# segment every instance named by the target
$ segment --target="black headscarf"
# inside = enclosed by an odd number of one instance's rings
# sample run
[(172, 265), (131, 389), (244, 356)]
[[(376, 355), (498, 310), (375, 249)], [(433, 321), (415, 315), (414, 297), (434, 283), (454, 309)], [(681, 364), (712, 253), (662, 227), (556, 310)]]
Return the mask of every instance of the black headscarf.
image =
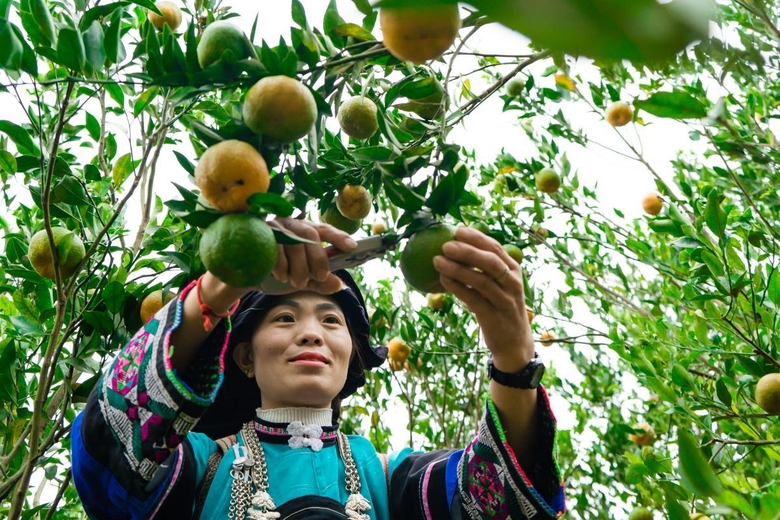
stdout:
[[(251, 292), (244, 296), (232, 320), (232, 331), (225, 356), (225, 369), (223, 382), (214, 401), (193, 430), (205, 433), (215, 439), (236, 433), (244, 423), (254, 418), (255, 410), (261, 403), (260, 391), (255, 380), (246, 376), (233, 359), (233, 350), (238, 343), (251, 340), (251, 336), (267, 312), (271, 310), (278, 301), (290, 295), (270, 295), (260, 292)], [(338, 397), (344, 398), (352, 394), (366, 382), (364, 371), (380, 366), (386, 360), (387, 348), (383, 346), (372, 348), (369, 341), (369, 321), (363, 297), (353, 278), (346, 270), (339, 270), (334, 272), (345, 284), (342, 290), (329, 296), (335, 300), (344, 314), (351, 334), (357, 344), (358, 355), (354, 356), (350, 364), (346, 381)], [(213, 342), (224, 338), (226, 324), (223, 319), (209, 337)]]

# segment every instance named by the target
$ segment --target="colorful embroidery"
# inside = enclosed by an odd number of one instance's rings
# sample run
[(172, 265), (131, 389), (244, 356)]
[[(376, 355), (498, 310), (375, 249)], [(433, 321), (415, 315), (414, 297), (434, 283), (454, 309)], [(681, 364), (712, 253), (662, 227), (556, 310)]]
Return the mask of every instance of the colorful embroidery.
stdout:
[(124, 396), (128, 394), (130, 390), (136, 386), (138, 382), (138, 375), (145, 352), (145, 348), (150, 336), (149, 332), (144, 331), (130, 342), (119, 354), (114, 366), (113, 375), (111, 379), (111, 386), (114, 391)]
[(492, 518), (507, 518), (508, 512), (505, 500), (505, 489), (503, 483), (503, 469), (478, 457), (474, 457), (469, 461), (468, 470), (468, 491), (478, 502), (483, 513)]
[[(181, 323), (183, 299), (191, 287), (187, 287), (173, 307), (168, 308), (168, 312), (159, 312), (147, 322), (118, 355), (98, 390), (98, 401), (102, 415), (119, 443), (126, 446), (124, 453), (130, 467), (145, 480), (151, 480), (161, 463), (168, 459), (197, 421), (196, 416), (211, 402), (209, 396), (199, 396), (180, 382), (171, 368), (168, 353), (171, 332)], [(221, 371), (214, 384), (209, 385), (208, 394), (216, 392), (221, 376)], [(224, 348), (221, 344), (212, 355), (219, 356)], [(221, 360), (211, 360), (212, 364), (221, 366)], [(181, 408), (184, 404), (189, 413), (184, 413)]]

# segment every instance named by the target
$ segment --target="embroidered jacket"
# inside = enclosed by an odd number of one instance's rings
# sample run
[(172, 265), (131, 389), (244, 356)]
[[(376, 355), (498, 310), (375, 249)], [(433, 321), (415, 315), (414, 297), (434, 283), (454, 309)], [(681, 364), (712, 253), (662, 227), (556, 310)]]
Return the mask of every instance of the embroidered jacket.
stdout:
[[(211, 481), (202, 510), (202, 519), (227, 519), (232, 480), (229, 470), (236, 454), (228, 449), (216, 471), (205, 479), (209, 457), (218, 452), (218, 444), (204, 434), (190, 431), (215, 397), (223, 378), (227, 337), (212, 351), (200, 352), (187, 385), (176, 373), (170, 364), (171, 334), (180, 324), (185, 289), (177, 300), (162, 309), (138, 332), (113, 361), (72, 426), (72, 477), (88, 516), (95, 519), (193, 518), (202, 482)], [(556, 458), (556, 423), (544, 388), (539, 387), (539, 451), (534, 468), (521, 468), (505, 439), (498, 414), (489, 399), (475, 439), (462, 450), (438, 450), (427, 453), (405, 449), (390, 455), (387, 469), (369, 441), (359, 436), (348, 436), (362, 485), (362, 494), (371, 502), (371, 520), (456, 519), (555, 519), (565, 512), (563, 483)], [(284, 424), (256, 422), (268, 465), (269, 492), (279, 507), (289, 500), (308, 495), (322, 496), (344, 504), (347, 498), (343, 463), (338, 455), (334, 432), (326, 428), (321, 437), (324, 445), (320, 451), (289, 448)]]

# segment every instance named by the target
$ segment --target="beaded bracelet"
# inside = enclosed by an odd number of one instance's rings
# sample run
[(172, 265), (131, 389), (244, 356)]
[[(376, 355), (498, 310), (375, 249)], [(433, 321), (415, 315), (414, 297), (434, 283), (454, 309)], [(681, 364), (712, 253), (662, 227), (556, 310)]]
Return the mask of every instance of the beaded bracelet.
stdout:
[(211, 322), (211, 317), (226, 318), (233, 316), (237, 309), (240, 303), (240, 299), (239, 298), (225, 314), (217, 313), (211, 308), (211, 306), (203, 302), (201, 295), (201, 284), (202, 280), (205, 275), (201, 275), (196, 282), (196, 294), (200, 309), (200, 314), (204, 320), (204, 330), (209, 331), (213, 328), (213, 324)]

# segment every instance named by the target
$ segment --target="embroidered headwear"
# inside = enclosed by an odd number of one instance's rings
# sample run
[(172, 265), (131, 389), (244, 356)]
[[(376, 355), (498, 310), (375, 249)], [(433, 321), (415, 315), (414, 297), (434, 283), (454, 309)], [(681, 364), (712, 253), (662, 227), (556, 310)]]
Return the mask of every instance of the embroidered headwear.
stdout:
[[(215, 400), (193, 430), (203, 432), (215, 439), (236, 433), (244, 422), (254, 419), (255, 409), (261, 405), (260, 391), (254, 379), (247, 377), (233, 360), (233, 347), (243, 341), (249, 341), (253, 333), (267, 312), (273, 308), (276, 302), (286, 296), (270, 295), (259, 292), (252, 292), (243, 297), (232, 321), (232, 334), (224, 357), (225, 363), (224, 379)], [(344, 283), (343, 290), (330, 295), (340, 307), (345, 316), (352, 336), (357, 344), (358, 350), (349, 367), (347, 379), (338, 397), (344, 398), (352, 394), (366, 383), (365, 371), (379, 366), (386, 360), (387, 348), (383, 346), (371, 347), (369, 339), (369, 321), (363, 297), (355, 281), (347, 271), (339, 270), (334, 272)], [(217, 325), (207, 341), (216, 342), (224, 338), (226, 324), (224, 320)]]

